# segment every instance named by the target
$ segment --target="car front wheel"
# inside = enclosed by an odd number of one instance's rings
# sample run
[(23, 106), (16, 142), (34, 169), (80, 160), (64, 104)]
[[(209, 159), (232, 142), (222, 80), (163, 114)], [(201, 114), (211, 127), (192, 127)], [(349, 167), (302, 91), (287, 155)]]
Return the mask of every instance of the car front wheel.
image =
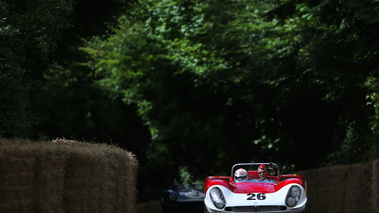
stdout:
[(204, 213), (209, 213), (206, 206), (204, 206)]
[(306, 213), (306, 209), (308, 208), (306, 208), (300, 213)]

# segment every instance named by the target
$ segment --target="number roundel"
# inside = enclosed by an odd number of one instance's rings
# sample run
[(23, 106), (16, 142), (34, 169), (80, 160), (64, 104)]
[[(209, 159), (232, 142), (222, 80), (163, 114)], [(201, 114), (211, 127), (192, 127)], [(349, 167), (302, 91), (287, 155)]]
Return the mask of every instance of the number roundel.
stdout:
[(265, 200), (266, 198), (266, 197), (265, 193), (250, 193), (246, 195), (248, 196), (247, 200)]

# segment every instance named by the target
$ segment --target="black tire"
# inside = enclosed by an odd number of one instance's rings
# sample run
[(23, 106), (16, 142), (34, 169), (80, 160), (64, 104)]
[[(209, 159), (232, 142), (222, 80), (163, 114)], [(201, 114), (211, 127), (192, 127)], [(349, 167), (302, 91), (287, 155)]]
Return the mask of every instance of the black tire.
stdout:
[(204, 206), (204, 213), (209, 213), (206, 206)]

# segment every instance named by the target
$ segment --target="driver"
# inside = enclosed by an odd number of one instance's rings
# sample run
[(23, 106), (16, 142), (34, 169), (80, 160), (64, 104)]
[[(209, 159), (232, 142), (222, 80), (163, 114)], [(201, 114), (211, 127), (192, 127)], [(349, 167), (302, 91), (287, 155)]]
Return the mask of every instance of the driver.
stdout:
[(258, 180), (260, 181), (264, 181), (268, 179), (267, 177), (268, 173), (268, 172), (265, 165), (263, 164), (261, 164), (258, 168), (257, 170), (258, 174)]
[(248, 178), (248, 173), (245, 169), (241, 168), (237, 170), (236, 171), (234, 175), (235, 182), (237, 182), (246, 181)]
[(270, 183), (276, 182), (276, 181), (268, 177), (267, 178), (268, 172), (268, 171), (266, 167), (266, 165), (262, 164), (258, 167), (257, 171), (258, 173), (258, 179), (256, 179), (257, 182)]

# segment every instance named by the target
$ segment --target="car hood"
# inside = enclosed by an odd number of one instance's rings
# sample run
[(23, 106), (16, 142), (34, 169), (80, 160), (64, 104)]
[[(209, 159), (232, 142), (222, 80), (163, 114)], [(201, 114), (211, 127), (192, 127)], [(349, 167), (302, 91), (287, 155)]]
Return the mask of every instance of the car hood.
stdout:
[(252, 193), (256, 192), (267, 193), (272, 193), (278, 190), (278, 183), (258, 183), (244, 182), (240, 182), (238, 183), (232, 183), (231, 186), (231, 190), (235, 193)]
[(190, 200), (203, 200), (204, 198), (204, 193), (196, 190), (191, 190), (190, 188), (190, 190), (183, 192), (179, 192), (179, 196), (178, 199), (185, 200), (189, 199)]

